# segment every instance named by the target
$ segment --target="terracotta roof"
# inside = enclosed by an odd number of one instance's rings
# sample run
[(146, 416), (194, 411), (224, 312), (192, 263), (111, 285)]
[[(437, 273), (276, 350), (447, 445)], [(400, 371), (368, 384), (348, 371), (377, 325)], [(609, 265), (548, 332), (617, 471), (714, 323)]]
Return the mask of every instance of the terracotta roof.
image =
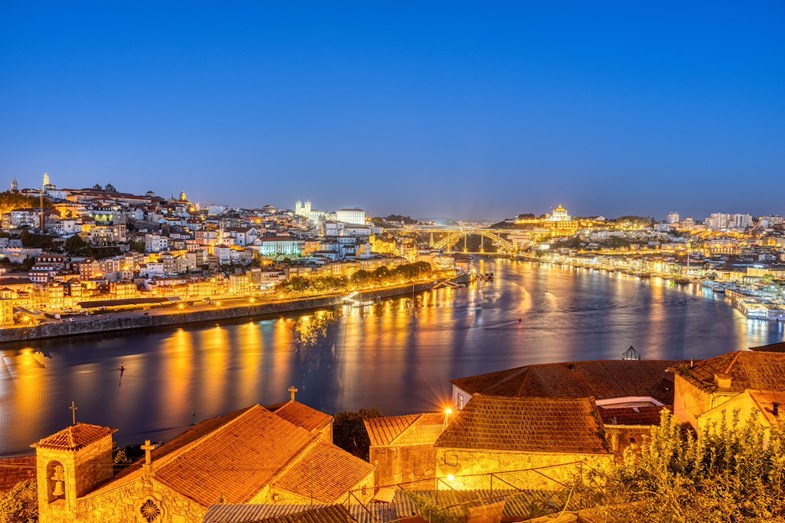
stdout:
[(325, 507), (315, 508), (298, 513), (256, 520), (252, 523), (342, 523), (357, 522), (343, 505), (333, 505)]
[(781, 342), (762, 346), (750, 347), (750, 350), (755, 351), (779, 352), (785, 352), (785, 342)]
[(333, 417), (310, 407), (297, 401), (290, 401), (274, 411), (275, 414), (295, 425), (303, 428), (309, 431), (319, 430), (332, 423)]
[(156, 479), (184, 495), (205, 506), (217, 503), (223, 495), (229, 503), (241, 503), (249, 501), (286, 463), (309, 443), (313, 437), (311, 433), (284, 420), (256, 404), (197, 443), (154, 471)]
[[(433, 444), (443, 428), (444, 418), (443, 414), (428, 413), (374, 418), (364, 420), (365, 427), (370, 439), (371, 446), (378, 447), (392, 444), (403, 445)], [(427, 433), (437, 432), (433, 438), (428, 438)]]
[[(750, 390), (750, 395), (757, 405), (766, 420), (774, 427), (781, 427), (785, 426), (785, 392), (781, 391), (774, 392), (770, 391), (756, 391)], [(773, 408), (773, 403), (779, 403), (778, 415), (774, 417)]]
[[(217, 417), (208, 419), (199, 423), (193, 427), (170, 440), (151, 451), (152, 462), (159, 461), (175, 452), (222, 427), (253, 407), (248, 407)], [(145, 459), (139, 459), (124, 469), (114, 476), (115, 481), (141, 468)]]
[(64, 450), (77, 450), (96, 442), (105, 437), (110, 436), (117, 431), (117, 429), (82, 423), (77, 423), (32, 444), (31, 447)]
[(490, 396), (475, 394), (463, 410), (457, 413), (437, 441), (435, 447), (532, 452), (573, 453), (608, 453), (608, 447), (601, 433), (603, 428), (601, 418), (592, 398), (543, 398)]
[(685, 362), (669, 360), (598, 360), (591, 361), (530, 365), (481, 375), (451, 380), (454, 385), (471, 394), (477, 393), (504, 396), (567, 398), (593, 397), (597, 399), (605, 399), (630, 396), (650, 396), (665, 404), (672, 404), (673, 398), (672, 375), (666, 373), (666, 369)]
[(344, 501), (343, 496), (366, 477), (373, 473), (374, 467), (368, 463), (331, 444), (319, 442), (308, 450), (304, 455), (298, 457), (298, 461), (290, 468), (273, 484), (274, 488), (279, 488), (322, 503), (334, 503)]
[(246, 523), (260, 520), (266, 518), (276, 517), (303, 512), (311, 509), (324, 507), (325, 505), (316, 504), (312, 505), (278, 504), (222, 504), (210, 506), (201, 523)]
[(715, 374), (725, 374), (731, 378), (730, 391), (741, 392), (747, 389), (753, 389), (765, 391), (785, 391), (785, 353), (761, 351), (736, 351), (698, 362), (691, 368), (685, 364), (678, 366), (677, 372), (686, 379), (701, 389), (712, 392), (717, 390), (714, 380)]
[(641, 407), (613, 408), (607, 408), (599, 407), (599, 411), (602, 420), (605, 425), (659, 425), (660, 421), (661, 412), (664, 407), (650, 406), (645, 406)]

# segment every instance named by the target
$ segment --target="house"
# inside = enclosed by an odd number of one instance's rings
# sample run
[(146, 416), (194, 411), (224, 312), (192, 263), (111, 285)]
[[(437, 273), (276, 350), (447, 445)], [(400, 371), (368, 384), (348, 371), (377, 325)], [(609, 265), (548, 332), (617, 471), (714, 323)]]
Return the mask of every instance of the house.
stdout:
[[(766, 351), (764, 346), (752, 351), (737, 351), (700, 361), (675, 367), (675, 395), (673, 409), (677, 419), (696, 428), (712, 420), (717, 420), (725, 410), (729, 420), (733, 410), (739, 409), (743, 415), (757, 410), (761, 419), (769, 425), (781, 423), (783, 414), (779, 407), (785, 394), (785, 352)], [(771, 347), (776, 350), (778, 344)]]
[(210, 506), (219, 503), (254, 504), (341, 504), (349, 500), (367, 502), (373, 495), (373, 466), (332, 445), (330, 434), (332, 418), (293, 400), (273, 411), (256, 405), (202, 422), (169, 441), (156, 447), (148, 442), (142, 447), (146, 456), (115, 475), (112, 471), (112, 435), (115, 429), (82, 423), (77, 423), (35, 443), (39, 502), (39, 520), (44, 523), (128, 521), (161, 522), (200, 522)]
[[(378, 478), (377, 486), (403, 486), (407, 488), (464, 490), (492, 488), (493, 479), (527, 489), (555, 489), (564, 481), (570, 479), (586, 465), (597, 469), (613, 462), (614, 455), (604, 436), (604, 426), (597, 406), (591, 398), (544, 398), (492, 396), (477, 393), (459, 412), (441, 415), (430, 414), (366, 420), (366, 427), (371, 443), (371, 463), (376, 466)], [(540, 468), (548, 470), (546, 475), (531, 471)]]
[[(436, 442), (436, 477), (448, 479), (449, 487), (457, 489), (488, 489), (491, 479), (487, 474), (492, 473), (505, 481), (532, 489), (554, 489), (561, 485), (557, 481), (568, 481), (585, 465), (597, 469), (613, 462), (613, 455), (604, 437), (602, 421), (596, 404), (589, 398), (541, 398), (490, 396), (476, 393), (471, 401), (451, 419)], [(547, 468), (545, 475), (532, 471), (532, 469)]]
[(531, 365), (480, 375), (451, 380), (453, 405), (460, 410), (477, 393), (513, 397), (580, 398), (593, 397), (597, 405), (603, 409), (645, 407), (660, 407), (673, 404), (674, 390), (673, 375), (668, 369), (685, 362), (672, 360), (597, 360), (593, 361), (555, 363)]

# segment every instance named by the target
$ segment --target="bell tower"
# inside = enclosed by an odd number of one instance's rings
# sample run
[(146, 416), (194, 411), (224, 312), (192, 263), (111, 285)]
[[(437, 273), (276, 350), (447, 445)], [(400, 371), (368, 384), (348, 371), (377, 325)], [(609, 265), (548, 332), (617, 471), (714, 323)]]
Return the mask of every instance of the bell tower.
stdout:
[(39, 516), (40, 523), (63, 523), (77, 520), (77, 499), (112, 477), (112, 435), (117, 429), (82, 423), (77, 423), (31, 445), (36, 451), (36, 458)]

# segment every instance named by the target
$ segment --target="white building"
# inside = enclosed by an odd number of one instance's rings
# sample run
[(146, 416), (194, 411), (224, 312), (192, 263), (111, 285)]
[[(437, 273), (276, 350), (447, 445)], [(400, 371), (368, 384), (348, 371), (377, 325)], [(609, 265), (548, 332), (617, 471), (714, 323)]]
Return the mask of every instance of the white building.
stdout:
[(547, 219), (547, 221), (556, 222), (564, 222), (571, 221), (571, 217), (563, 206), (558, 205)]
[(159, 252), (168, 250), (169, 246), (169, 239), (168, 237), (155, 234), (145, 234), (145, 252)]
[(672, 212), (667, 215), (667, 224), (672, 225), (680, 222), (680, 216), (678, 212)]
[(365, 225), (366, 215), (365, 211), (359, 208), (354, 208), (352, 209), (341, 209), (336, 212), (336, 220), (343, 223), (359, 225)]

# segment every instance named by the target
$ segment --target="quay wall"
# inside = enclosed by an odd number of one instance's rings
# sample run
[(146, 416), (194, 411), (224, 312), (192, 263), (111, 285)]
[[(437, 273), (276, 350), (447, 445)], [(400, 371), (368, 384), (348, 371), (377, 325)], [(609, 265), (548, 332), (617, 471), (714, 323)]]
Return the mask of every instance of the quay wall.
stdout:
[[(317, 297), (269, 303), (252, 304), (201, 311), (161, 313), (146, 315), (139, 313), (133, 315), (108, 313), (95, 316), (89, 321), (47, 323), (33, 327), (11, 328), (0, 329), (0, 343), (22, 342), (33, 340), (128, 330), (167, 327), (193, 323), (211, 322), (248, 317), (277, 315), (286, 313), (336, 307), (343, 304), (343, 295), (332, 295), (325, 297)], [(436, 281), (424, 283), (359, 292), (356, 299), (365, 300), (383, 299), (431, 290)], [(449, 281), (457, 283), (465, 283), (469, 281), (469, 275), (461, 275)]]

